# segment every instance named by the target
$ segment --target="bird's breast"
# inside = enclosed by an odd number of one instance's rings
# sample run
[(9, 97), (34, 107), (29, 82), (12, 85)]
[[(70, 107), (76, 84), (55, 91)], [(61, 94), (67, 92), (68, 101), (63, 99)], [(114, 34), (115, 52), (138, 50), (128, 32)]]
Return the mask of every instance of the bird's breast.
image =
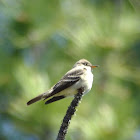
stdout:
[(77, 89), (78, 89), (82, 87), (84, 88), (84, 94), (85, 94), (91, 90), (93, 81), (93, 75), (91, 71), (91, 70), (86, 69), (82, 75), (79, 77), (82, 78), (71, 87)]
[(87, 71), (81, 78), (81, 82), (82, 88), (83, 86), (85, 90), (84, 93), (85, 94), (91, 90), (93, 82), (93, 75), (91, 71)]

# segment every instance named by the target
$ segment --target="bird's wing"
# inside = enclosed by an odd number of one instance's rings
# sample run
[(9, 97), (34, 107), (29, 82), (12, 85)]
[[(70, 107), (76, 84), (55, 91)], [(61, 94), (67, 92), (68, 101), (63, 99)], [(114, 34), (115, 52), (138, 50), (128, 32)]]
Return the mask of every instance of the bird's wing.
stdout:
[(83, 73), (82, 69), (72, 70), (74, 69), (71, 70), (65, 74), (63, 78), (55, 85), (52, 87), (52, 91), (51, 94), (50, 94), (44, 98), (46, 99), (58, 93), (67, 88), (71, 86), (80, 80), (80, 77)]

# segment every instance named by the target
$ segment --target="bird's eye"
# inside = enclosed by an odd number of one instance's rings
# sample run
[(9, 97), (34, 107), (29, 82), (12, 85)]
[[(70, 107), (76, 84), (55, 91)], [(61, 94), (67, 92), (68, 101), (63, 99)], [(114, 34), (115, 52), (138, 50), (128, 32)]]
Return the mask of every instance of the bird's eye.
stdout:
[(85, 66), (89, 65), (87, 64), (89, 63), (84, 63)]

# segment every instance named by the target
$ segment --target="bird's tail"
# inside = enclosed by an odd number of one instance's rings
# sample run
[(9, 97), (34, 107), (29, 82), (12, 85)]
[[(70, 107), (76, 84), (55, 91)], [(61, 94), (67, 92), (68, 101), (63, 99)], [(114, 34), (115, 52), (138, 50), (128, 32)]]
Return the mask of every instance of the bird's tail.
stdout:
[(32, 104), (44, 98), (48, 95), (48, 92), (41, 94), (27, 102), (27, 106), (28, 105)]

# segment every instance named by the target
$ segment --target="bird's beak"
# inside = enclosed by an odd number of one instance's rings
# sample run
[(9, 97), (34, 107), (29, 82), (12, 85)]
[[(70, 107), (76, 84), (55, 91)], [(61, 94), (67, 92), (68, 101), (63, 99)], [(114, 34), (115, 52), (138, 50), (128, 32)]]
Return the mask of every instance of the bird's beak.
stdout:
[(98, 65), (92, 65), (91, 68), (93, 68), (100, 67)]

